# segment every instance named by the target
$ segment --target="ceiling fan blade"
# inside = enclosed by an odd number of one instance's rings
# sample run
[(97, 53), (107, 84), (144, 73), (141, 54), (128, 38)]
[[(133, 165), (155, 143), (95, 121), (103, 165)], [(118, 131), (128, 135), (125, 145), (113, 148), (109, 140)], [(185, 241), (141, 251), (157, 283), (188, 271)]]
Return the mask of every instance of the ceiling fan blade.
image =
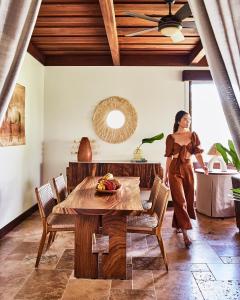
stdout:
[(172, 41), (175, 43), (177, 43), (183, 41), (185, 38), (182, 32), (180, 30), (179, 32), (171, 36)]
[(182, 23), (182, 27), (185, 28), (196, 28), (196, 25), (194, 21), (183, 21)]
[(156, 30), (158, 30), (158, 27), (152, 27), (154, 28), (149, 28), (144, 30), (133, 33), (131, 33), (126, 35), (124, 35), (128, 37), (135, 36), (145, 34), (145, 33), (150, 32)]
[(185, 5), (183, 6), (176, 12), (174, 16), (181, 21), (188, 17), (189, 17), (193, 14), (192, 13), (188, 3), (185, 3), (187, 4), (183, 4)]
[(158, 23), (160, 19), (161, 18), (156, 18), (152, 17), (142, 14), (130, 12), (125, 12), (124, 15), (134, 17), (140, 18), (150, 21), (156, 22)]

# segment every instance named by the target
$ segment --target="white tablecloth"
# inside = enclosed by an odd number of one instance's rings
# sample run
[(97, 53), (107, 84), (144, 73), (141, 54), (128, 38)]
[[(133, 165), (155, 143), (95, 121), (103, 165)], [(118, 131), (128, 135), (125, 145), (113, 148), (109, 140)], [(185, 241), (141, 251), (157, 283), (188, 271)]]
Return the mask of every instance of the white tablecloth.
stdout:
[(202, 171), (196, 171), (197, 178), (196, 201), (196, 205), (197, 211), (211, 217), (231, 217), (235, 216), (234, 202), (232, 198), (231, 193), (232, 186), (231, 177), (235, 172), (231, 170), (227, 174), (218, 172), (214, 173), (210, 173), (209, 175), (205, 175)]

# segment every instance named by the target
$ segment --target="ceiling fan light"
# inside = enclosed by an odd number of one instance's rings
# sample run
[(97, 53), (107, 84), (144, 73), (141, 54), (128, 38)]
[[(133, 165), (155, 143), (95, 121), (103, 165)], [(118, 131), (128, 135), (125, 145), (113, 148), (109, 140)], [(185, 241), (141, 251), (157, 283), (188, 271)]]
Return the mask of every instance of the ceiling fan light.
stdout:
[(170, 27), (165, 27), (160, 30), (161, 34), (165, 36), (169, 36), (170, 37), (179, 33), (180, 31), (181, 33), (181, 27), (169, 26)]

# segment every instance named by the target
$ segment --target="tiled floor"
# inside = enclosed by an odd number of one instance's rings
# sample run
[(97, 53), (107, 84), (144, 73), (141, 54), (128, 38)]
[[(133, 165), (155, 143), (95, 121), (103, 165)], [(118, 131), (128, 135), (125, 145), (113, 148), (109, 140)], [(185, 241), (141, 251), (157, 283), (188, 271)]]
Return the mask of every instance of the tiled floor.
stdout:
[(221, 300), (240, 299), (240, 236), (234, 218), (226, 219), (212, 219), (198, 214), (198, 220), (193, 222), (193, 229), (190, 233), (193, 241), (192, 247), (188, 250), (184, 247), (181, 234), (176, 234), (171, 227), (172, 209), (166, 213), (163, 230), (163, 237), (169, 261), (169, 272), (166, 273), (155, 237), (136, 234), (128, 234), (128, 280), (93, 280), (75, 279), (73, 275), (73, 233), (58, 233), (55, 241), (48, 252), (43, 255), (38, 271), (34, 269), (35, 258), (39, 240), (42, 231), (40, 219), (38, 213), (34, 214), (0, 241), (0, 300), (23, 299), (33, 300), (37, 299), (92, 300), (123, 300), (127, 299), (140, 300), (146, 299), (173, 300), (186, 300), (191, 299), (204, 300)]

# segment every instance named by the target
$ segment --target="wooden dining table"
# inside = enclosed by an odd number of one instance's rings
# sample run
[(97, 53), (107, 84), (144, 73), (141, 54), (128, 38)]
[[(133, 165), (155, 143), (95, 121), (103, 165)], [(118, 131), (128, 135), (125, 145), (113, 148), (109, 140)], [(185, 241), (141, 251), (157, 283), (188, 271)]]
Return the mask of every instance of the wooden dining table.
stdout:
[(119, 279), (126, 279), (127, 268), (126, 265), (126, 253), (127, 215), (133, 214), (137, 214), (143, 211), (142, 203), (140, 198), (139, 177), (117, 177), (122, 186), (114, 193), (99, 193), (95, 188), (100, 177), (86, 177), (69, 195), (64, 201), (54, 207), (53, 213), (62, 214), (68, 214), (75, 215), (75, 249), (74, 272), (75, 277), (80, 278), (98, 278), (99, 271), (98, 269), (99, 263), (98, 259), (99, 253), (93, 253), (92, 248), (93, 235), (101, 234), (109, 237), (108, 253), (102, 253), (101, 271), (102, 277), (108, 279), (112, 278)]

